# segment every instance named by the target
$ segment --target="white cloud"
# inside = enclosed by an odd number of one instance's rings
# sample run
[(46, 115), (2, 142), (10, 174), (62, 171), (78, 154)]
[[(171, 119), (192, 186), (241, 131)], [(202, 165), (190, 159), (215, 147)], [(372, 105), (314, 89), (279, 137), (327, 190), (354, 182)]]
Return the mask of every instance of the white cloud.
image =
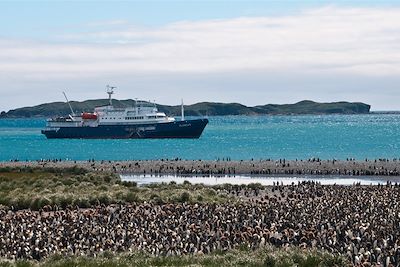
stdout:
[(313, 75), (318, 79), (318, 75), (357, 75), (369, 77), (394, 77), (400, 75), (400, 8), (343, 8), (329, 6), (323, 8), (307, 10), (292, 16), (244, 17), (233, 19), (198, 21), (182, 21), (163, 26), (150, 28), (129, 26), (125, 21), (95, 22), (87, 29), (99, 28), (103, 25), (117, 25), (119, 29), (64, 35), (61, 40), (56, 38), (51, 42), (37, 42), (33, 40), (0, 40), (0, 70), (3, 80), (7, 78), (17, 82), (64, 81), (70, 79), (87, 80), (105, 77), (113, 77), (161, 74), (186, 75), (228, 73), (248, 73), (255, 72), (270, 75), (280, 73), (285, 80), (285, 73)]
[[(0, 71), (13, 73), (40, 72), (49, 73), (50, 77), (59, 73), (71, 72), (82, 76), (82, 70), (99, 73), (106, 72), (129, 73), (137, 71), (150, 71), (205, 72), (256, 69), (270, 70), (301, 69), (305, 71), (340, 71), (371, 75), (399, 75), (400, 57), (400, 9), (345, 8), (327, 7), (319, 9), (309, 10), (294, 16), (252, 18), (248, 17), (226, 20), (214, 20), (194, 22), (187, 21), (179, 22), (157, 28), (129, 28), (125, 30), (86, 33), (73, 36), (75, 40), (64, 43), (23, 43), (11, 45), (7, 43), (0, 45)], [(112, 24), (121, 24), (126, 22), (112, 20)]]

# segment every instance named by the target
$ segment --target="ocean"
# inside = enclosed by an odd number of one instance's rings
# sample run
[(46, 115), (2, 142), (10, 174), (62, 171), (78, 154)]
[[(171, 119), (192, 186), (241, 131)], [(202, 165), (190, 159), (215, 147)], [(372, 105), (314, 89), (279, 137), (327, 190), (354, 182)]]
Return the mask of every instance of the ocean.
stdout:
[(319, 158), (324, 159), (339, 159), (354, 158), (359, 160), (381, 158), (400, 158), (400, 115), (392, 114), (369, 114), (367, 115), (326, 115), (286, 116), (223, 116), (209, 117), (209, 122), (200, 139), (189, 140), (183, 139), (137, 140), (118, 140), (56, 139), (48, 140), (39, 132), (45, 125), (45, 119), (0, 119), (0, 161), (52, 159), (86, 160), (90, 159), (101, 160), (134, 160), (171, 159), (175, 158), (212, 160), (229, 158), (233, 160), (264, 159), (297, 159)]
[(355, 184), (366, 185), (372, 185), (385, 184), (388, 182), (397, 183), (400, 181), (399, 177), (377, 176), (372, 177), (370, 176), (336, 176), (338, 175), (330, 176), (320, 176), (316, 175), (308, 176), (300, 176), (292, 175), (288, 176), (282, 175), (267, 176), (263, 175), (233, 175), (211, 176), (198, 176), (160, 175), (162, 176), (155, 175), (121, 174), (120, 176), (122, 181), (131, 181), (136, 182), (139, 186), (157, 183), (167, 183), (174, 182), (180, 184), (184, 183), (187, 181), (193, 184), (215, 185), (234, 184), (247, 184), (255, 183), (267, 186), (277, 184), (286, 185), (297, 184), (302, 182), (311, 181), (317, 182), (323, 185), (351, 185)]

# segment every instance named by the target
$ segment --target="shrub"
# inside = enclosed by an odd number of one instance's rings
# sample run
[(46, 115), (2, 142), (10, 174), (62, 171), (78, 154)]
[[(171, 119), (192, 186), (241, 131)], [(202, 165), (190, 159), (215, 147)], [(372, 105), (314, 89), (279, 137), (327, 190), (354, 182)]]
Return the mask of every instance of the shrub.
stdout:
[(107, 191), (108, 189), (109, 188), (105, 185), (102, 185), (98, 188), (102, 191)]
[(30, 208), (33, 210), (38, 210), (40, 209), (39, 204), (40, 198), (36, 198), (32, 200), (30, 204)]
[(139, 201), (139, 197), (137, 196), (138, 195), (132, 192), (128, 192), (124, 197), (124, 200), (128, 203), (140, 202)]
[(30, 200), (27, 198), (22, 197), (18, 197), (18, 198), (12, 200), (10, 204), (16, 209), (26, 209), (30, 207)]
[(9, 197), (3, 197), (1, 194), (0, 196), (0, 205), (9, 206), (11, 205), (11, 201)]
[(45, 207), (43, 206), (51, 205), (52, 203), (52, 201), (50, 199), (46, 198), (40, 198), (39, 201), (39, 209)]
[(113, 179), (109, 176), (104, 176), (104, 180), (106, 183), (110, 183), (112, 180)]
[(215, 196), (216, 195), (216, 191), (210, 188), (208, 188), (205, 190), (205, 194), (209, 196)]
[(183, 202), (181, 203), (188, 202), (190, 199), (190, 195), (189, 193), (185, 191), (185, 192), (182, 193), (179, 198), (179, 202)]
[(123, 186), (128, 187), (137, 187), (137, 183), (134, 181), (123, 181), (122, 184)]
[(314, 255), (308, 255), (305, 259), (299, 262), (298, 266), (301, 267), (318, 267), (320, 265), (321, 261), (322, 260), (318, 257)]
[(79, 206), (81, 208), (89, 208), (91, 205), (88, 199), (86, 198), (81, 198), (79, 199), (75, 199), (73, 202), (73, 204)]
[(61, 207), (64, 208), (65, 208), (69, 205), (73, 204), (73, 198), (70, 196), (65, 197), (63, 196), (58, 198), (56, 204)]
[(106, 205), (110, 204), (110, 199), (107, 195), (103, 194), (104, 195), (100, 195), (98, 198), (98, 202), (99, 200), (100, 204), (104, 204)]
[(30, 262), (26, 260), (18, 260), (15, 264), (16, 267), (29, 267), (33, 266), (32, 262)]
[(100, 204), (99, 200), (95, 197), (90, 197), (89, 200), (90, 205), (92, 206), (96, 206), (100, 205)]
[(72, 179), (66, 178), (68, 179), (63, 179), (62, 182), (64, 185), (69, 186), (73, 185), (75, 182), (75, 181), (76, 180)]
[(160, 205), (164, 204), (165, 203), (162, 198), (159, 194), (154, 193), (150, 195), (150, 201), (155, 204)]
[(264, 187), (264, 186), (260, 184), (262, 183), (250, 183), (246, 186), (249, 188), (254, 190), (257, 189), (263, 189)]
[(0, 169), (0, 173), (6, 172), (5, 173), (11, 172), (12, 168), (11, 170), (11, 167), (1, 167)]
[[(75, 165), (76, 166), (74, 166), (70, 168), (64, 169), (66, 170), (61, 170), (61, 172), (65, 172), (68, 173), (78, 175), (86, 174), (87, 172), (87, 170), (83, 168), (81, 168)], [(60, 173), (60, 170), (59, 171)]]
[(265, 258), (263, 265), (265, 267), (274, 267), (276, 266), (276, 262), (275, 258), (269, 255)]

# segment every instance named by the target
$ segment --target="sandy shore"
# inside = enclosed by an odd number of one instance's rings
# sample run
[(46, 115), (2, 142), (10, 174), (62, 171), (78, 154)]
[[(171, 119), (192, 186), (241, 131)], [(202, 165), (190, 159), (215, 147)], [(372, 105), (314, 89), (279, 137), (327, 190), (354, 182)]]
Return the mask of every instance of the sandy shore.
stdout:
[(59, 167), (59, 168), (76, 166), (93, 171), (103, 171), (119, 173), (146, 174), (160, 174), (195, 175), (245, 175), (336, 175), (371, 176), (400, 176), (400, 159), (379, 159), (359, 161), (353, 160), (321, 160), (317, 159), (303, 160), (289, 160), (282, 159), (278, 160), (237, 161), (223, 160), (213, 161), (191, 160), (159, 160), (137, 161), (62, 161), (56, 160), (34, 161), (25, 162), (21, 161), (15, 162), (0, 162), (0, 167)]

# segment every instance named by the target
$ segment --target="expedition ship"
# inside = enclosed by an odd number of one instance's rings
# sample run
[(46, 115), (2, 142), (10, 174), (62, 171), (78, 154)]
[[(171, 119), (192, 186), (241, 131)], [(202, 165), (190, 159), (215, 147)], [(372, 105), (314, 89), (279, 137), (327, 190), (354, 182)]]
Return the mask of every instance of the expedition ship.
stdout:
[(70, 138), (93, 139), (123, 139), (134, 138), (138, 139), (143, 138), (199, 138), (208, 122), (207, 118), (199, 119), (185, 120), (184, 115), (183, 102), (181, 108), (181, 121), (176, 119), (158, 111), (156, 105), (148, 102), (135, 100), (135, 106), (126, 108), (115, 108), (112, 104), (112, 97), (115, 87), (107, 86), (107, 93), (109, 96), (109, 105), (96, 107), (92, 113), (85, 112), (80, 115), (75, 114), (64, 92), (64, 95), (72, 113), (67, 117), (59, 117), (47, 120), (46, 127), (41, 132), (48, 138)]

